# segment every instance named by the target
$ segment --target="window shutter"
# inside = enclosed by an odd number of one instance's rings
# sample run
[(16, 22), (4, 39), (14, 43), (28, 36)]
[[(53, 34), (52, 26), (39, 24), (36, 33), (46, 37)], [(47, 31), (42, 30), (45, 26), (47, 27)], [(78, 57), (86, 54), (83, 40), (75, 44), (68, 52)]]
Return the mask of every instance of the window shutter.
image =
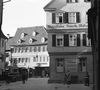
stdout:
[(64, 34), (64, 46), (69, 46), (69, 35), (68, 34)]
[(80, 46), (81, 44), (80, 38), (80, 34), (77, 34), (77, 46)]
[(56, 44), (56, 35), (52, 35), (52, 46), (54, 46), (55, 48)]
[(80, 23), (80, 13), (78, 11), (76, 14), (76, 22), (79, 23)]
[(64, 23), (68, 23), (68, 12), (64, 12), (66, 13), (63, 13), (63, 21)]
[(52, 13), (52, 22), (53, 24), (57, 22), (56, 21), (55, 13)]
[(86, 38), (87, 40), (86, 34), (83, 34), (83, 46), (87, 46), (87, 41)]

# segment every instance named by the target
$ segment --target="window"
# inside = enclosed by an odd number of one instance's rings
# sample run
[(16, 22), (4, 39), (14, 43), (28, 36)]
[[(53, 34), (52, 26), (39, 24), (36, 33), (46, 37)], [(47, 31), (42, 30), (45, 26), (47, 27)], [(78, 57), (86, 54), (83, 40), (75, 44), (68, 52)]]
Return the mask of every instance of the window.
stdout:
[(76, 35), (78, 34), (69, 34), (69, 46), (77, 46), (77, 36)]
[(38, 47), (34, 46), (34, 52), (38, 51), (37, 50), (37, 48)]
[(31, 48), (30, 46), (29, 51), (32, 52), (32, 47)]
[(33, 57), (33, 62), (36, 62), (36, 57)]
[(21, 39), (20, 38), (17, 42), (19, 45), (21, 43)]
[(41, 46), (38, 46), (38, 52), (42, 51), (41, 50)]
[(34, 30), (32, 34), (34, 36), (36, 36), (36, 32)]
[(78, 0), (66, 0), (67, 3), (73, 3), (78, 2)]
[(43, 46), (43, 52), (45, 52), (45, 46)]
[(33, 39), (31, 37), (29, 40), (30, 45), (33, 41)]
[(68, 12), (64, 12), (66, 13), (52, 13), (52, 24), (59, 23), (67, 23), (68, 21)]
[(57, 72), (64, 72), (64, 58), (57, 58), (56, 61)]
[(56, 35), (56, 43), (57, 41), (56, 46), (63, 46), (63, 35)]
[(26, 47), (25, 50), (26, 53), (28, 51), (28, 47)]
[(22, 47), (21, 50), (22, 54), (24, 51), (24, 47)]
[(80, 13), (78, 12), (68, 12), (68, 23), (79, 23), (80, 21)]
[(22, 33), (21, 35), (21, 39), (24, 38), (25, 34), (26, 33)]
[(78, 71), (81, 72), (86, 72), (86, 66), (87, 68), (86, 63), (86, 58), (82, 57), (80, 59), (79, 57), (78, 67)]
[(41, 39), (42, 44), (43, 43), (45, 42), (45, 38), (43, 36)]
[(17, 51), (17, 47), (16, 46), (14, 50), (16, 54)]
[(22, 51), (21, 50), (20, 46), (18, 49), (18, 52)]
[(80, 33), (70, 33), (62, 35), (58, 34), (60, 35), (53, 34), (55, 35), (52, 35), (52, 46), (54, 47), (58, 46), (62, 47), (62, 46), (66, 47), (71, 46), (91, 46), (91, 40), (88, 39), (88, 34), (84, 32)]
[(63, 23), (63, 13), (56, 13), (56, 23)]

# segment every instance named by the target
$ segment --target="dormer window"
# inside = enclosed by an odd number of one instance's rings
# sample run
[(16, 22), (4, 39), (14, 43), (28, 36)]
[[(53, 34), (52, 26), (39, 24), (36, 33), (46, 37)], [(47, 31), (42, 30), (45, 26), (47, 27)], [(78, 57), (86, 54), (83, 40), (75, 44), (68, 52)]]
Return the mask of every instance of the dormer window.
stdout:
[(29, 42), (30, 44), (36, 41), (35, 39), (31, 38), (30, 37)]
[(45, 38), (43, 36), (41, 39), (42, 44), (43, 43), (45, 42)]
[(30, 45), (32, 42), (33, 44), (33, 39), (31, 37), (29, 40)]
[(17, 42), (19, 45), (21, 43), (21, 39), (20, 38)]
[(22, 33), (21, 35), (21, 39), (24, 38), (25, 34), (26, 33)]
[(34, 30), (32, 34), (34, 36), (36, 36), (36, 32)]

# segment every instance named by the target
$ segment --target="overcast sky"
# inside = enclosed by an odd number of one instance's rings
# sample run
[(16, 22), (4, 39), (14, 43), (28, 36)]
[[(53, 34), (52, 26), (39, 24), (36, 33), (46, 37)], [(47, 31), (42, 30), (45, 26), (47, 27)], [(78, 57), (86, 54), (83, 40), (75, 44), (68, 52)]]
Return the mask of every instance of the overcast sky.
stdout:
[[(3, 9), (4, 7), (3, 14), (3, 21), (2, 28), (3, 32), (7, 37), (7, 34), (10, 34), (10, 36), (14, 36), (17, 29), (18, 28), (22, 27), (26, 27), (41, 26), (46, 26), (46, 14), (44, 10), (43, 11), (43, 7), (51, 1), (52, 0), (11, 0), (10, 2), (6, 3), (5, 2)], [(4, 0), (6, 1), (8, 0)]]

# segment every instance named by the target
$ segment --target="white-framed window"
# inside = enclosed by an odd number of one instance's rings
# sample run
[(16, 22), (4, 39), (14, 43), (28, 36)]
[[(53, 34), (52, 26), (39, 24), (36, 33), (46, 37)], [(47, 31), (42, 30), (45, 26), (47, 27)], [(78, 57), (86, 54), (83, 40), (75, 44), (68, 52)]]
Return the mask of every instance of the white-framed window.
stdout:
[(77, 46), (77, 34), (71, 33), (73, 34), (69, 34), (69, 46)]
[(29, 40), (30, 45), (33, 41), (33, 39), (31, 37)]
[(43, 36), (41, 39), (42, 44), (43, 43), (45, 42), (45, 38)]
[(22, 33), (20, 38), (22, 38), (20, 39), (24, 38), (25, 34), (26, 33)]
[(76, 13), (71, 13), (73, 12), (69, 13), (68, 14), (69, 18), (68, 19), (69, 23), (76, 23)]
[(56, 46), (63, 46), (64, 42), (64, 36), (62, 35), (56, 35)]
[(78, 12), (68, 12), (68, 23), (79, 23), (80, 21), (80, 13)]
[(63, 23), (63, 13), (56, 13), (56, 23)]
[(19, 44), (21, 44), (21, 39), (20, 39), (16, 42)]

